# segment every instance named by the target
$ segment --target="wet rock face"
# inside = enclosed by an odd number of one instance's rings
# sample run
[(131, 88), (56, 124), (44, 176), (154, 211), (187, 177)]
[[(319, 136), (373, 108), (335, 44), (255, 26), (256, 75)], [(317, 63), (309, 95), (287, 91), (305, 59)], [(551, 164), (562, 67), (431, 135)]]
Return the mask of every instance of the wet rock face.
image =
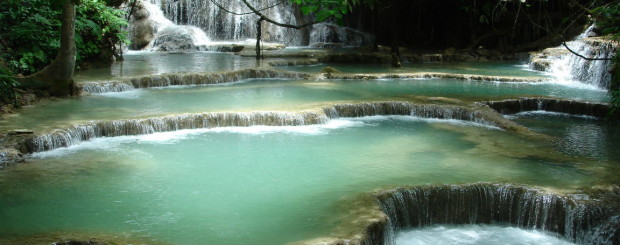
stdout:
[(145, 5), (142, 1), (138, 1), (135, 6), (131, 22), (130, 23), (129, 29), (131, 43), (130, 48), (134, 50), (139, 50), (145, 47), (152, 41), (157, 30), (157, 24), (154, 20), (150, 18), (150, 14)]
[(19, 163), (24, 161), (23, 155), (21, 152), (14, 148), (0, 148), (0, 168), (4, 167), (9, 166), (15, 163)]
[(153, 41), (153, 51), (184, 51), (199, 50), (201, 45), (195, 39), (195, 35), (197, 35), (195, 28), (187, 26), (168, 26), (158, 32)]

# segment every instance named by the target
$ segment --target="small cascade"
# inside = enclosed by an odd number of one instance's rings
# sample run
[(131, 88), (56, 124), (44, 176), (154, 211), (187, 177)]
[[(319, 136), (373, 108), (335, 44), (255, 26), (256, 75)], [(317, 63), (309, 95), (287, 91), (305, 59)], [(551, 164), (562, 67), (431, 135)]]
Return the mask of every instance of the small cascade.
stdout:
[(36, 136), (28, 140), (25, 144), (25, 151), (30, 153), (46, 151), (79, 144), (84, 141), (96, 138), (148, 134), (189, 129), (214, 128), (221, 127), (240, 126), (244, 127), (257, 125), (272, 126), (295, 126), (324, 123), (328, 119), (323, 115), (310, 112), (297, 113), (285, 112), (248, 112), (246, 113), (226, 112), (220, 113), (200, 113), (175, 115), (142, 119), (117, 120), (113, 121), (97, 121), (81, 125), (76, 125), (63, 129), (54, 130), (46, 134)]
[[(533, 55), (530, 59), (530, 67), (535, 70), (546, 71), (552, 74), (558, 83), (565, 84), (575, 84), (575, 82), (583, 84), (588, 84), (601, 89), (608, 89), (611, 81), (611, 60), (586, 60), (572, 53), (563, 46), (549, 48)], [(592, 27), (590, 27), (584, 33), (580, 35), (574, 40), (566, 43), (569, 48), (575, 52), (583, 56), (594, 59), (608, 59), (614, 56), (618, 48), (618, 44), (610, 40), (599, 37), (587, 37)]]
[(296, 113), (292, 112), (239, 112), (199, 113), (175, 115), (142, 119), (137, 119), (106, 121), (98, 121), (72, 126), (62, 129), (57, 129), (47, 133), (35, 136), (26, 141), (22, 151), (28, 153), (46, 151), (78, 144), (84, 141), (96, 138), (148, 134), (181, 130), (237, 126), (247, 127), (256, 125), (271, 126), (293, 126), (312, 125), (325, 123), (330, 119), (372, 116), (381, 115), (405, 115), (426, 118), (463, 120), (506, 129), (513, 129), (519, 126), (515, 123), (502, 117), (492, 110), (484, 110), (484, 106), (474, 110), (466, 107), (428, 104), (419, 105), (407, 102), (375, 102), (373, 103), (347, 104), (337, 104), (318, 111)]
[(568, 197), (551, 194), (521, 186), (490, 184), (470, 184), (468, 185), (453, 185), (410, 187), (404, 187), (381, 192), (377, 196), (380, 209), (387, 215), (388, 222), (384, 229), (367, 229), (375, 234), (369, 235), (364, 244), (393, 244), (395, 232), (403, 229), (440, 224), (507, 224), (528, 229), (537, 229), (556, 233), (570, 241), (586, 244), (615, 244), (620, 238), (617, 233), (605, 231), (611, 227), (618, 227), (619, 223), (617, 216), (613, 216), (613, 211), (598, 205), (594, 202), (588, 202)]
[(131, 49), (143, 49), (155, 51), (177, 51), (200, 50), (205, 50), (210, 41), (204, 31), (197, 27), (185, 25), (178, 25), (166, 18), (164, 14), (158, 6), (143, 0), (137, 2), (135, 13), (132, 18), (130, 29), (132, 45)]
[(141, 88), (176, 86), (201, 85), (229, 83), (249, 79), (276, 78), (282, 78), (295, 79), (308, 78), (310, 74), (281, 71), (273, 69), (263, 69), (250, 68), (233, 71), (210, 73), (192, 73), (170, 74), (125, 78), (114, 81), (88, 82), (77, 84), (83, 92), (94, 93), (121, 92)]
[[(570, 67), (570, 71), (574, 79), (586, 83), (591, 84), (597, 87), (607, 89), (610, 87), (611, 81), (611, 74), (610, 70), (611, 66), (611, 60), (587, 60), (575, 55), (570, 55), (567, 65)], [(594, 38), (588, 38), (573, 42), (570, 45), (572, 50), (586, 57), (598, 59), (604, 59), (614, 57), (618, 47), (609, 40)]]
[(133, 84), (122, 81), (107, 81), (103, 82), (86, 82), (78, 84), (81, 90), (82, 91), (90, 93), (101, 93), (118, 92), (122, 92), (127, 91), (135, 89), (134, 88)]
[(609, 104), (567, 100), (547, 98), (521, 98), (519, 99), (514, 99), (499, 101), (493, 101), (485, 102), (485, 104), (502, 114), (513, 114), (526, 111), (534, 111), (541, 110), (553, 112), (567, 113), (574, 115), (583, 115), (597, 117), (604, 117), (608, 115), (609, 111)]
[(429, 104), (420, 105), (407, 102), (376, 102), (372, 103), (346, 104), (339, 104), (329, 108), (324, 109), (325, 113), (329, 118), (350, 117), (358, 117), (382, 115), (403, 115), (414, 116), (424, 118), (449, 119), (470, 121), (490, 126), (506, 128), (506, 123), (498, 120), (491, 115), (479, 110), (475, 110), (464, 107)]

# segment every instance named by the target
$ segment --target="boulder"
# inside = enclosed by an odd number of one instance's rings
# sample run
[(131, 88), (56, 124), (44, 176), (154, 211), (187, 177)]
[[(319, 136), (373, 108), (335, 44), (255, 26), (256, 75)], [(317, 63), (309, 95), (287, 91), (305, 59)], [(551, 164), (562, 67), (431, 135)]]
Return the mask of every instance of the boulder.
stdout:
[(189, 26), (180, 26), (175, 25), (171, 26), (167, 26), (157, 33), (153, 41), (151, 49), (155, 51), (178, 51), (199, 50), (207, 45), (208, 40), (204, 32), (197, 27)]

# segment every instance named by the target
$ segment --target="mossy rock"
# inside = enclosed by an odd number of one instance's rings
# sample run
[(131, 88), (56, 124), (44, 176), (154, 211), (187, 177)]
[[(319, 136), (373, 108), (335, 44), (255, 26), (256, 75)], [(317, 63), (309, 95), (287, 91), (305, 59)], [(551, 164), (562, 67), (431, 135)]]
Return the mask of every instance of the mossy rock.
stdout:
[(330, 66), (328, 66), (326, 67), (321, 70), (321, 73), (333, 74), (336, 73), (342, 73), (341, 71), (337, 70), (337, 69)]

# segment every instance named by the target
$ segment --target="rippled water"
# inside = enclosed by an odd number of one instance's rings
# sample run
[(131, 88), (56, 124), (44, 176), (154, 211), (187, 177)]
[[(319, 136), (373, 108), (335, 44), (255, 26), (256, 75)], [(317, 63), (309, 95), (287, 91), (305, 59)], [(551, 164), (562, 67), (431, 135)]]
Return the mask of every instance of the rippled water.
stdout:
[[(528, 138), (509, 132), (460, 121), (415, 118), (398, 116), (332, 120), (322, 125), (287, 127), (236, 127), (180, 131), (157, 134), (94, 139), (75, 146), (31, 155), (28, 162), (0, 171), (0, 238), (59, 231), (106, 232), (136, 238), (146, 238), (174, 244), (279, 244), (329, 235), (340, 215), (347, 215), (337, 208), (348, 197), (386, 186), (403, 185), (492, 182), (526, 184), (562, 190), (574, 190), (599, 184), (617, 183), (619, 132), (602, 121), (556, 114), (526, 113), (509, 117), (535, 131), (556, 137), (551, 143)], [(49, 102), (0, 120), (1, 128), (24, 128), (47, 130), (65, 125), (92, 120), (109, 120), (194, 112), (278, 110), (297, 111), (334, 103), (389, 100), (410, 100), (418, 96), (445, 97), (471, 102), (535, 95), (603, 102), (610, 101), (606, 91), (574, 84), (542, 83), (504, 83), (448, 80), (277, 80), (249, 80), (227, 85), (156, 88), (89, 96)], [(226, 54), (198, 53), (185, 54), (135, 53), (126, 55), (126, 61), (107, 68), (79, 72), (76, 79), (81, 81), (140, 75), (237, 69), (255, 65), (254, 60)], [(514, 241), (518, 244), (563, 243), (551, 236), (532, 231), (501, 227), (467, 226), (463, 227), (432, 227), (404, 233), (399, 237), (405, 242), (429, 238), (428, 244), (438, 244), (455, 240), (472, 241), (493, 244)], [(429, 71), (492, 75), (545, 76), (512, 63), (461, 64), (407, 64), (402, 72)], [(346, 71), (395, 72), (386, 67), (344, 65), (336, 68)], [(321, 69), (317, 66), (291, 69)]]
[[(407, 117), (371, 117), (358, 119), (332, 121), (324, 126), (225, 128), (205, 130), (194, 130), (148, 135), (96, 139), (77, 146), (33, 155), (39, 160), (0, 173), (0, 221), (0, 235), (23, 234), (61, 230), (74, 230), (124, 232), (136, 237), (148, 237), (177, 244), (277, 244), (327, 235), (331, 227), (330, 220), (337, 215), (335, 208), (341, 198), (387, 185), (449, 183), (465, 183), (483, 181), (514, 182), (566, 188), (589, 185), (594, 179), (576, 164), (552, 162), (545, 163), (525, 157), (517, 157), (520, 146), (514, 144), (520, 140), (500, 130), (477, 126), (458, 121), (426, 120)], [(492, 147), (500, 142), (513, 145), (509, 148)]]
[(82, 81), (103, 80), (122, 77), (127, 77), (149, 75), (156, 75), (169, 73), (190, 72), (212, 72), (233, 70), (252, 67), (256, 65), (255, 59), (242, 57), (231, 54), (210, 52), (187, 52), (171, 53), (157, 52), (131, 51), (124, 55), (124, 61), (120, 62), (116, 62), (109, 66), (92, 68), (76, 72), (74, 79), (78, 82)]

